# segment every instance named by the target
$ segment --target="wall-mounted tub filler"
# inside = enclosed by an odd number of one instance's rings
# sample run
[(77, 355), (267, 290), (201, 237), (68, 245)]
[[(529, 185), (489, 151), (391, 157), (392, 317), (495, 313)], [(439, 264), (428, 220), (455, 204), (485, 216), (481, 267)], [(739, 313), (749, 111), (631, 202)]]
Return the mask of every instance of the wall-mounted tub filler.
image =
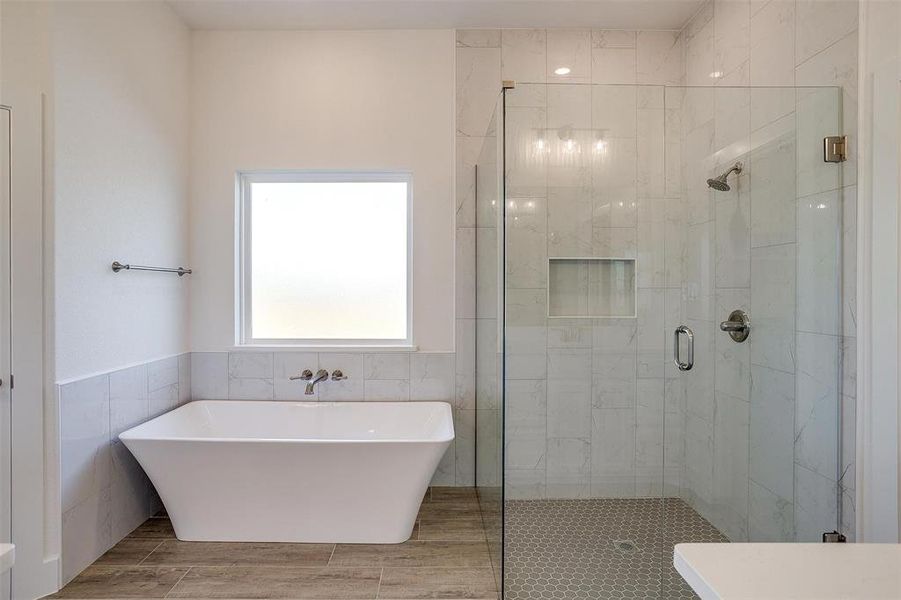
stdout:
[[(305, 389), (305, 395), (313, 395), (315, 385), (329, 378), (329, 374), (327, 370), (320, 368), (314, 376), (311, 370), (306, 369), (299, 375), (289, 376), (290, 381), (300, 380), (308, 382)], [(348, 377), (344, 375), (341, 370), (334, 370), (331, 375), (331, 381), (337, 381), (346, 380)]]
[(314, 376), (311, 370), (306, 369), (299, 375), (289, 377), (289, 380), (299, 380), (306, 381), (305, 395), (313, 395), (315, 386), (316, 384), (328, 379), (329, 375), (328, 371), (320, 368)]
[(740, 174), (743, 169), (743, 164), (740, 162), (736, 162), (729, 170), (714, 178), (707, 180), (707, 185), (712, 189), (719, 191), (730, 191), (731, 187), (727, 182), (728, 176), (732, 173)]
[(441, 459), (455, 436), (450, 405), (443, 402), (378, 402), (194, 401), (122, 433), (119, 437), (147, 473), (160, 496), (171, 519), (177, 538), (186, 541), (353, 543), (395, 544), (409, 540), (423, 497)]

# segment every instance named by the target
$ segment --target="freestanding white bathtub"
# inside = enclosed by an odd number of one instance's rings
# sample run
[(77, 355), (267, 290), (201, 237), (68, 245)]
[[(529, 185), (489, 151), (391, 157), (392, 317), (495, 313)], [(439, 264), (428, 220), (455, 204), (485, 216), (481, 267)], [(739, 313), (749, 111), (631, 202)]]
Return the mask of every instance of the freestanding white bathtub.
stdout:
[(444, 402), (343, 402), (195, 401), (126, 431), (119, 436), (150, 477), (164, 503), (179, 540), (196, 541), (314, 542), (335, 543), (401, 543), (410, 537), (422, 499), (439, 462), (454, 436), (451, 408)]

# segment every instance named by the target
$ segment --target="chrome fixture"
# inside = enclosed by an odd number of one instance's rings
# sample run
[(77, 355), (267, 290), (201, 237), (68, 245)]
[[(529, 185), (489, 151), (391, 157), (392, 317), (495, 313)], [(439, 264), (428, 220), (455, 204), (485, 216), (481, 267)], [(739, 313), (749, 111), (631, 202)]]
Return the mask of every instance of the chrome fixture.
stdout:
[(187, 274), (192, 274), (192, 269), (186, 268), (180, 266), (176, 268), (157, 267), (149, 266), (125, 264), (121, 263), (118, 260), (111, 263), (111, 268), (114, 273), (117, 273), (123, 270), (136, 270), (143, 271), (166, 272), (176, 273), (180, 277)]
[(300, 380), (307, 381), (305, 391), (305, 395), (314, 395), (314, 386), (319, 383), (328, 379), (329, 375), (328, 371), (324, 369), (319, 369), (314, 376), (312, 372), (308, 369), (306, 369), (299, 375), (289, 377), (289, 380)]
[(339, 381), (348, 379), (348, 377), (344, 375), (342, 371), (340, 370), (334, 370), (331, 376), (331, 380), (334, 381)]
[[(687, 371), (693, 369), (694, 359), (694, 338), (692, 330), (684, 324), (675, 329), (674, 334), (674, 356), (673, 360), (675, 365), (682, 371)], [(685, 335), (687, 339), (687, 361), (682, 363), (681, 356), (681, 351), (680, 336)]]
[(728, 333), (733, 340), (738, 343), (744, 342), (748, 338), (750, 331), (750, 320), (748, 316), (744, 311), (738, 309), (732, 311), (729, 315), (728, 320), (721, 322), (720, 325), (721, 330)]
[(311, 370), (306, 369), (299, 375), (289, 376), (289, 380), (293, 381), (298, 380), (303, 380), (308, 381), (312, 379), (313, 375)]
[(727, 182), (728, 176), (732, 173), (740, 174), (743, 169), (743, 164), (740, 162), (736, 162), (729, 170), (715, 178), (707, 180), (707, 185), (711, 188), (718, 191), (730, 191), (731, 187)]

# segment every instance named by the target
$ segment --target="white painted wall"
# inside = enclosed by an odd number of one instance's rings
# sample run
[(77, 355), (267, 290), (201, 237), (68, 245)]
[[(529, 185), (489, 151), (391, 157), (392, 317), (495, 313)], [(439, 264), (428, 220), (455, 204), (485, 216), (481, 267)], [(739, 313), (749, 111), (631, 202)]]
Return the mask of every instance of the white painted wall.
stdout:
[(56, 378), (66, 380), (188, 350), (188, 302), (190, 279), (163, 274), (110, 272), (112, 260), (142, 264), (175, 265), (188, 263), (187, 186), (190, 33), (165, 2), (59, 2), (54, 7), (53, 48), (55, 155)]
[(12, 371), (17, 376), (13, 395), (12, 429), (18, 433), (12, 438), (12, 540), (16, 547), (16, 562), (13, 570), (11, 596), (15, 598), (36, 598), (55, 591), (58, 584), (60, 519), (58, 484), (58, 453), (55, 396), (44, 392), (52, 389), (52, 331), (46, 327), (45, 315), (52, 312), (52, 178), (47, 168), (52, 164), (52, 123), (45, 117), (52, 103), (52, 84), (50, 54), (50, 5), (37, 2), (4, 2), (0, 40), (0, 102), (12, 107), (12, 160), (13, 304)]
[[(452, 350), (454, 346), (454, 33), (446, 30), (345, 32), (231, 31), (198, 31), (193, 36), (191, 139), (191, 256), (196, 273), (192, 279), (191, 316), (192, 347), (193, 351), (223, 351), (234, 345), (234, 296), (235, 172), (244, 169), (410, 169), (414, 178), (412, 214), (413, 260), (413, 342), (423, 350)], [(298, 224), (298, 235), (317, 224)]]
[(859, 342), (857, 349), (858, 376), (856, 383), (858, 403), (857, 439), (858, 541), (898, 543), (901, 518), (901, 462), (899, 392), (899, 312), (899, 283), (901, 276), (899, 197), (898, 163), (901, 158), (901, 122), (898, 111), (901, 94), (901, 6), (897, 3), (865, 0), (860, 3), (860, 91), (860, 193), (857, 221), (859, 228), (857, 249)]

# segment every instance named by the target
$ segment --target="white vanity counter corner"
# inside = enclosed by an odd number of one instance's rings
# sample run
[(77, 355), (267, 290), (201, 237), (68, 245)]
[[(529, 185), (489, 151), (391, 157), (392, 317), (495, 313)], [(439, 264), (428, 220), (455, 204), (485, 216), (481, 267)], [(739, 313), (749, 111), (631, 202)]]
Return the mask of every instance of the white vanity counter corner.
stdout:
[(676, 544), (674, 554), (674, 566), (702, 600), (808, 600), (901, 599), (901, 544), (802, 543), (724, 543), (704, 544)]

